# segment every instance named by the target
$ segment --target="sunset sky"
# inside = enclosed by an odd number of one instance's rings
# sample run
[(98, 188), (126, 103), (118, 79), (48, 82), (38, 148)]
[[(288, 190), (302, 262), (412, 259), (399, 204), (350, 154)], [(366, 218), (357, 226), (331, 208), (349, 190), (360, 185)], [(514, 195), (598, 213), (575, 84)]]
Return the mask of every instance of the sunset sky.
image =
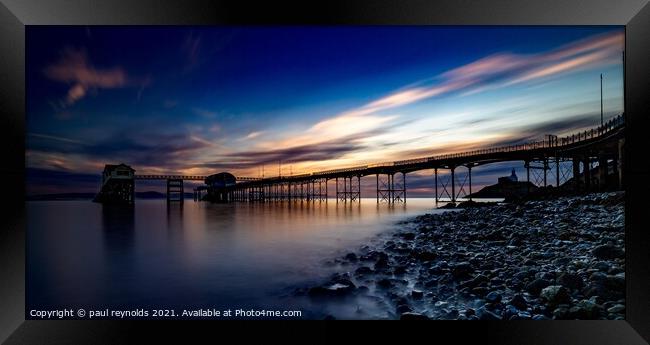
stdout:
[[(171, 173), (204, 175), (224, 171), (243, 176), (277, 176), (280, 165), (283, 175), (441, 154), (541, 139), (546, 134), (560, 135), (600, 124), (600, 76), (602, 72), (605, 120), (623, 111), (623, 67), (624, 31), (622, 27), (184, 27), (31, 27), (27, 27), (27, 194), (98, 191), (99, 176), (105, 164), (127, 163), (143, 174)], [(476, 168), (473, 178), (477, 186), (491, 184), (514, 168), (523, 173), (521, 161)], [(407, 176), (410, 195), (432, 196), (431, 171), (421, 171)], [(158, 189), (160, 185), (142, 183), (138, 190)]]

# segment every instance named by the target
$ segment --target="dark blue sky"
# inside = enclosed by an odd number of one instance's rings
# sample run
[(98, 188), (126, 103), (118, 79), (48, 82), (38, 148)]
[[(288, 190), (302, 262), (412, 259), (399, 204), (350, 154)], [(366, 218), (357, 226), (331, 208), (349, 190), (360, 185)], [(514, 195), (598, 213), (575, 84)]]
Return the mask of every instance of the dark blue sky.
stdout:
[(622, 111), (622, 27), (81, 27), (38, 27), (27, 28), (27, 165), (42, 174), (52, 171), (52, 181), (32, 184), (31, 192), (61, 191), (54, 177), (63, 173), (89, 175), (98, 174), (105, 163), (125, 162), (143, 173), (206, 173), (225, 170), (242, 175), (258, 175), (261, 169), (277, 172), (278, 160), (286, 161), (285, 174), (380, 161), (446, 152), (461, 146), (473, 147), (534, 138), (538, 130), (557, 122), (559, 128), (567, 130), (593, 125), (594, 113), (599, 107), (598, 75), (605, 73), (606, 114), (610, 117)]

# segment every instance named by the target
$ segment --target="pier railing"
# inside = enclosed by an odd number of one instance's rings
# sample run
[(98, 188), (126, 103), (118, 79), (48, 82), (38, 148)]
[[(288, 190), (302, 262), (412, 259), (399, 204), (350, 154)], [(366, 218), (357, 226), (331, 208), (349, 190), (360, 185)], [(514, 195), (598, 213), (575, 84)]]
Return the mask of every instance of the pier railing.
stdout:
[(545, 140), (531, 142), (513, 145), (495, 147), (469, 151), (419, 158), (389, 162), (385, 162), (345, 168), (322, 171), (301, 175), (309, 175), (314, 176), (350, 172), (361, 171), (370, 168), (374, 168), (400, 166), (426, 163), (428, 162), (490, 154), (542, 149), (547, 148), (568, 146), (577, 143), (597, 138), (620, 128), (625, 125), (624, 114), (620, 114), (600, 126), (564, 137), (550, 136)]

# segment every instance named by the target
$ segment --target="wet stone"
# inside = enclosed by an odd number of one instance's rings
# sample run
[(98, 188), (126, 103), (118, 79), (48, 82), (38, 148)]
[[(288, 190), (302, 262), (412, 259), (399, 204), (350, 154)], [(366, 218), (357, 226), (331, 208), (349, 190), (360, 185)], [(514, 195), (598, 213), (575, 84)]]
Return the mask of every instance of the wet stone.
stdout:
[(539, 295), (541, 291), (545, 288), (551, 284), (546, 280), (544, 279), (536, 279), (527, 285), (526, 284), (526, 289), (530, 294), (535, 296)]
[[(550, 319), (622, 319), (625, 313), (625, 265), (623, 193), (594, 193), (585, 195), (561, 197), (463, 209), (443, 213), (418, 216), (400, 223), (402, 229), (382, 236), (379, 240), (331, 261), (332, 265), (353, 273), (333, 277), (324, 284), (299, 290), (299, 295), (316, 296), (327, 298), (371, 298), (385, 311), (376, 318), (425, 319), (429, 317), (441, 319), (493, 320)], [(416, 312), (425, 307), (423, 314)]]
[(493, 304), (500, 303), (502, 299), (502, 295), (498, 293), (493, 291), (493, 292), (488, 293), (485, 298), (486, 301)]
[(558, 281), (561, 285), (574, 290), (581, 289), (584, 285), (582, 278), (579, 275), (571, 273), (562, 273), (559, 278)]
[(400, 315), (400, 320), (430, 320), (428, 319), (430, 318), (425, 315), (417, 313), (411, 312), (405, 312)]
[(512, 305), (518, 309), (523, 311), (527, 309), (528, 305), (528, 304), (525, 299), (521, 294), (517, 294), (512, 297), (512, 299), (507, 303), (511, 305)]
[(609, 313), (623, 313), (625, 310), (625, 306), (620, 304), (617, 304), (612, 307), (608, 308), (607, 311)]
[(620, 248), (611, 244), (606, 244), (597, 247), (593, 249), (592, 253), (596, 258), (603, 259), (608, 259), (625, 258), (625, 252)]
[(568, 290), (564, 287), (560, 285), (553, 285), (545, 288), (541, 291), (540, 296), (547, 301), (547, 304), (552, 306), (562, 304), (570, 301), (570, 296)]

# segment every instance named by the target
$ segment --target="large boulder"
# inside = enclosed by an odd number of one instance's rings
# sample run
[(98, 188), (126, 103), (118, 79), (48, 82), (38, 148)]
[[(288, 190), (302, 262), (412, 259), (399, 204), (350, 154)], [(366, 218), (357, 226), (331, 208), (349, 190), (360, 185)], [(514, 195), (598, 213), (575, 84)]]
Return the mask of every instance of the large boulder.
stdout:
[(511, 299), (508, 303), (508, 304), (512, 305), (518, 309), (522, 311), (524, 311), (528, 308), (528, 304), (524, 297), (520, 294), (515, 294)]
[(462, 278), (466, 278), (470, 276), (470, 274), (474, 272), (474, 268), (472, 266), (469, 262), (461, 262), (454, 265), (451, 272), (454, 277), (454, 278), (458, 279)]
[(558, 281), (561, 285), (567, 287), (568, 289), (575, 290), (581, 289), (584, 285), (583, 279), (578, 275), (578, 274), (565, 272), (559, 275)]
[(540, 296), (546, 301), (548, 306), (556, 306), (565, 303), (569, 303), (571, 299), (568, 289), (560, 285), (552, 285), (545, 288), (541, 291)]
[(610, 259), (625, 258), (625, 251), (622, 249), (610, 243), (598, 246), (593, 249), (592, 253), (596, 258), (610, 260)]
[(544, 279), (539, 278), (541, 279), (536, 279), (534, 280), (530, 283), (526, 285), (526, 291), (528, 291), (531, 295), (538, 296), (542, 290), (550, 285), (550, 282)]

